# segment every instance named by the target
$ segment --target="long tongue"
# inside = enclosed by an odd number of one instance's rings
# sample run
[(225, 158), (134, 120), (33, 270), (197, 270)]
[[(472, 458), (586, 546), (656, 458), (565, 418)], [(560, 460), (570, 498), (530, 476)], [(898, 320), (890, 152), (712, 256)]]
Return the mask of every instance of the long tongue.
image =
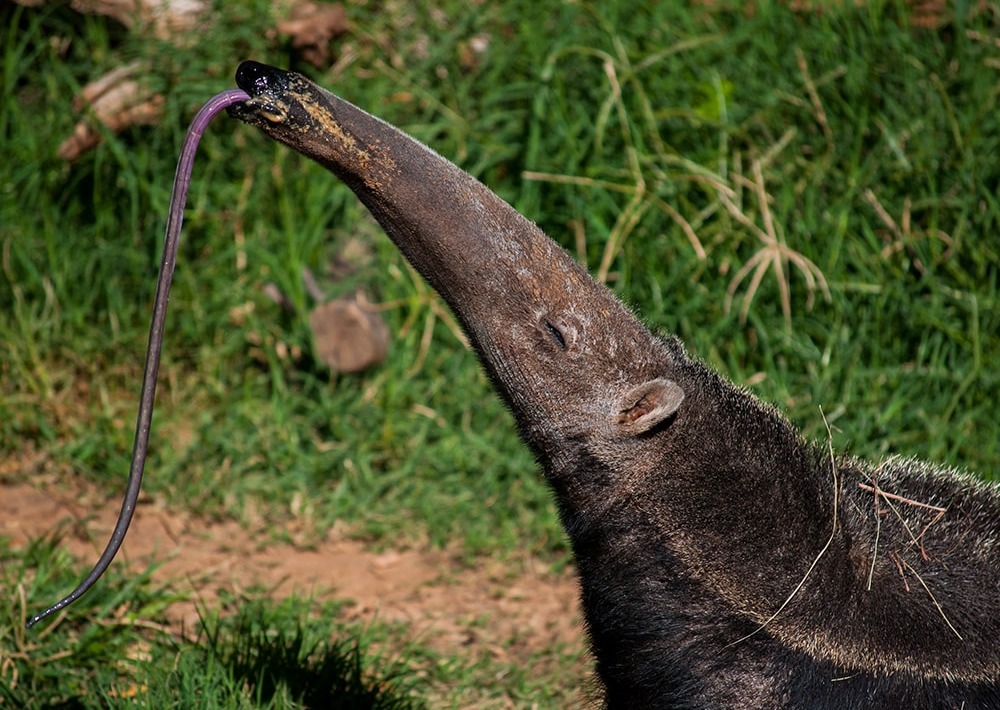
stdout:
[(196, 115), (191, 124), (182, 146), (174, 181), (165, 236), (163, 255), (154, 301), (133, 451), (126, 491), (120, 512), (109, 541), (94, 567), (71, 593), (47, 609), (31, 618), (25, 625), (30, 628), (43, 619), (71, 604), (85, 594), (105, 572), (121, 547), (133, 517), (140, 491), (147, 452), (154, 404), (156, 384), (167, 307), (180, 237), (184, 211), (196, 149), (205, 129), (214, 117), (227, 107), (249, 99), (249, 95), (241, 89), (229, 89), (211, 98)]

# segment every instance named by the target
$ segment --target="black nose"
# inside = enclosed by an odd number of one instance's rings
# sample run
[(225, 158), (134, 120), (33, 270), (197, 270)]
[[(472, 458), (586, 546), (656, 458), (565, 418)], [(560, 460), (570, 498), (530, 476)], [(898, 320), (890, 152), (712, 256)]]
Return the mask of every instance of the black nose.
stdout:
[(275, 67), (249, 60), (241, 63), (237, 69), (235, 77), (237, 86), (252, 97), (258, 96), (269, 88), (281, 82), (285, 72)]

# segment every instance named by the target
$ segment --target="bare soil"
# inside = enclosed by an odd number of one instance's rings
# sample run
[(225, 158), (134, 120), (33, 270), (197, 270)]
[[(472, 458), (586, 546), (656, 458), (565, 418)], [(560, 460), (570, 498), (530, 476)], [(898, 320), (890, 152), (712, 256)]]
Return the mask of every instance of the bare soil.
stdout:
[[(343, 613), (350, 619), (404, 622), (416, 640), (438, 652), (455, 656), (486, 654), (500, 662), (519, 664), (533, 657), (539, 673), (551, 672), (556, 663), (538, 662), (537, 655), (558, 649), (563, 653), (585, 648), (576, 581), (571, 574), (554, 574), (544, 562), (527, 559), (510, 566), (488, 558), (471, 566), (454, 552), (430, 548), (377, 551), (336, 528), (312, 549), (272, 542), (268, 532), (252, 530), (234, 521), (210, 522), (150, 501), (139, 506), (127, 539), (115, 564), (143, 570), (154, 560), (160, 563), (152, 577), (190, 595), (167, 609), (170, 626), (179, 634), (197, 628), (196, 603), (212, 608), (223, 590), (237, 594), (263, 586), (275, 600), (297, 593), (319, 600), (352, 600)], [(28, 460), (33, 454), (22, 452), (0, 462), (0, 534), (17, 547), (64, 526), (63, 543), (71, 554), (88, 563), (95, 561), (110, 533), (121, 501), (91, 484), (51, 485), (51, 475), (37, 485), (23, 480), (23, 475), (39, 468)], [(582, 660), (579, 669), (580, 704), (589, 704), (588, 661)]]

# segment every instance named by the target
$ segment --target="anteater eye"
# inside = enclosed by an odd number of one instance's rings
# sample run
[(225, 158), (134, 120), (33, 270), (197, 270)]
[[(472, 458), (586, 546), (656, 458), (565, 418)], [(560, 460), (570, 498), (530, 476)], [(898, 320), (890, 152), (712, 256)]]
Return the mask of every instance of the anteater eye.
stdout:
[(544, 321), (544, 325), (548, 333), (561, 349), (565, 351), (567, 348), (567, 343), (562, 333), (557, 326), (546, 320)]

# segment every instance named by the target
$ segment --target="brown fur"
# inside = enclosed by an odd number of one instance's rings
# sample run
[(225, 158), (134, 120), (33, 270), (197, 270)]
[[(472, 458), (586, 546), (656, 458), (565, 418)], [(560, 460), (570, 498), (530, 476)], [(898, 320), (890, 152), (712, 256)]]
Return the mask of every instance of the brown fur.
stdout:
[(555, 492), (578, 565), (585, 613), (609, 707), (820, 708), (886, 707), (1000, 708), (1000, 497), (996, 489), (957, 472), (902, 458), (871, 465), (804, 442), (783, 416), (686, 354), (677, 339), (656, 337), (540, 230), (470, 176), (398, 130), (293, 74), (247, 61), (237, 72), (237, 83), (254, 98), (229, 113), (326, 166), (352, 188), (415, 267), (451, 305)]

